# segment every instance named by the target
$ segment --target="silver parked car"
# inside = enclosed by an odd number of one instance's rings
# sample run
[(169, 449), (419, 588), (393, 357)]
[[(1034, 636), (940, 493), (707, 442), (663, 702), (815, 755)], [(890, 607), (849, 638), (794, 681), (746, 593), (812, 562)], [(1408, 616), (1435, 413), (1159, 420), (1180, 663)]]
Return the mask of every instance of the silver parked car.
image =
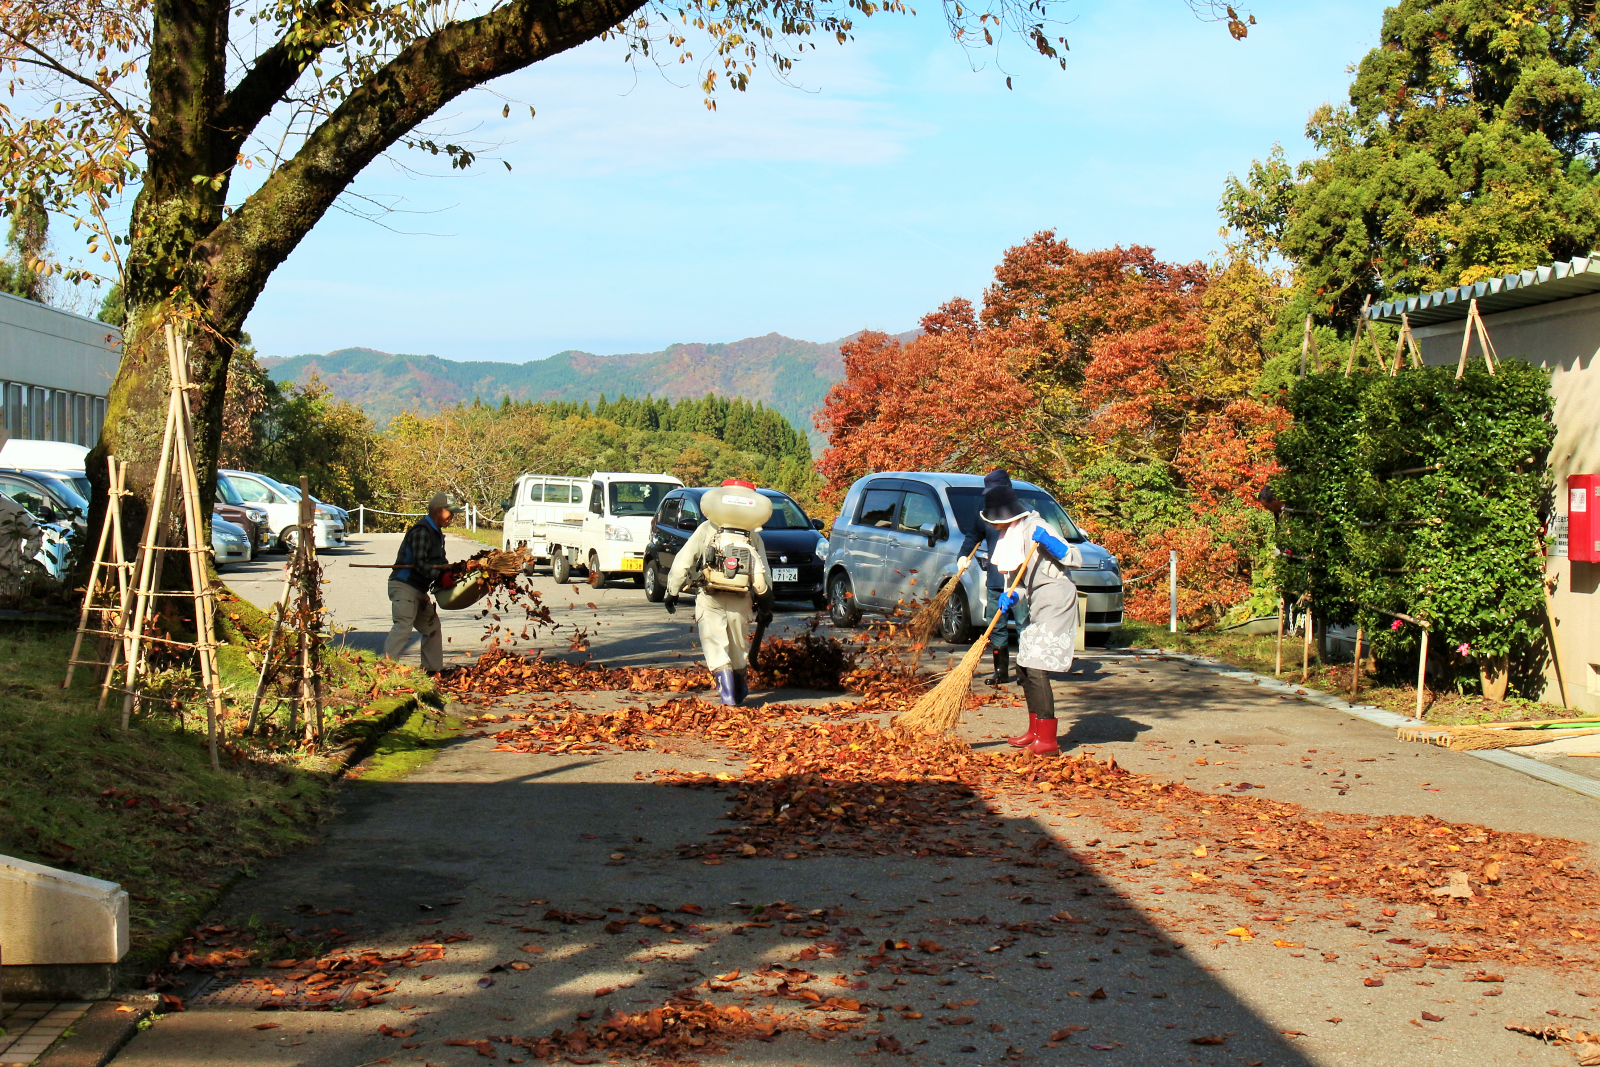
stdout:
[[(853, 626), (864, 612), (883, 614), (913, 610), (916, 602), (932, 596), (954, 575), (964, 535), (978, 527), (984, 480), (978, 475), (925, 472), (887, 472), (859, 478), (849, 489), (831, 533), (825, 567), (826, 592), (834, 625)], [(1103, 645), (1107, 634), (1121, 624), (1123, 603), (1122, 577), (1117, 560), (1104, 548), (1088, 540), (1049, 493), (1025, 481), (1013, 481), (1018, 497), (1080, 549), (1085, 567), (1072, 571), (1072, 579), (1088, 600), (1084, 607), (1086, 640)], [(962, 577), (962, 591), (951, 598), (941, 631), (947, 640), (959, 643), (975, 638), (988, 593), (984, 574), (975, 562)], [(985, 552), (981, 541), (977, 550), (980, 560)]]
[(250, 562), (253, 554), (249, 535), (244, 528), (219, 516), (214, 514), (211, 523), (211, 541), (216, 564), (219, 569), (228, 564)]

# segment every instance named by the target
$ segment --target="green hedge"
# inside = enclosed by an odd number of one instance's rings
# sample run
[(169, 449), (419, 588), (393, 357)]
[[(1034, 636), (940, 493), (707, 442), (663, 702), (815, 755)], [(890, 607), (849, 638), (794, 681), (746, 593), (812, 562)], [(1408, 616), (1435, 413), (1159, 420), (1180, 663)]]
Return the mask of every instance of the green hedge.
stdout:
[(1548, 372), (1520, 360), (1502, 362), (1493, 376), (1477, 363), (1458, 382), (1453, 365), (1406, 370), (1394, 378), (1377, 372), (1326, 372), (1304, 376), (1292, 392), (1293, 427), (1278, 439), (1278, 460), (1284, 469), (1271, 486), (1286, 506), (1278, 527), (1280, 593), (1291, 603), (1308, 591), (1320, 621), (1361, 624), (1373, 638), (1373, 650), (1380, 658), (1414, 651), (1419, 634), (1413, 625), (1392, 630), (1392, 620), (1371, 607), (1399, 612), (1432, 622), (1438, 650), (1464, 669), (1483, 657), (1517, 656), (1542, 643), (1544, 561), (1540, 523), (1551, 499), (1546, 457), (1554, 436)]

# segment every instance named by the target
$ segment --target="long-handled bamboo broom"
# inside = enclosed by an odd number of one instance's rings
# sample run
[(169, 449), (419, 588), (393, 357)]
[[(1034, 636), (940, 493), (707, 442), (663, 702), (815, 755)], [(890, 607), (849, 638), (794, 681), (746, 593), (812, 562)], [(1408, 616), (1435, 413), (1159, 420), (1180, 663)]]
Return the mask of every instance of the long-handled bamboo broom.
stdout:
[[(971, 683), (991, 634), (1003, 614), (997, 611), (982, 635), (971, 647), (956, 666), (949, 671), (939, 684), (922, 697), (910, 710), (897, 717), (892, 723), (896, 727), (937, 736), (951, 733), (959, 722), (966, 698), (970, 695)], [(1005, 592), (1014, 591), (1039, 547), (1033, 544)]]
[(912, 641), (914, 657), (919, 656), (922, 649), (938, 629), (949, 601), (958, 588), (965, 571), (971, 562), (972, 554), (968, 554), (955, 574), (913, 617), (904, 629)]

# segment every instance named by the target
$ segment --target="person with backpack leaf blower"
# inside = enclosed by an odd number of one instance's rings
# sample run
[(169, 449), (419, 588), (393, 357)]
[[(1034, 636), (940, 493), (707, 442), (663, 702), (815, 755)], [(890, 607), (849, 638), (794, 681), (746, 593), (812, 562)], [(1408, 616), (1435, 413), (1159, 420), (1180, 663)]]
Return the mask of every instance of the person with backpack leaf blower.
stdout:
[(677, 554), (667, 580), (664, 606), (669, 614), (675, 614), (680, 594), (695, 592), (695, 616), (701, 647), (723, 705), (740, 706), (748, 694), (748, 662), (745, 645), (752, 613), (765, 623), (771, 620), (775, 598), (764, 544), (758, 530), (772, 516), (772, 503), (749, 482), (731, 478), (701, 497), (699, 506), (706, 518)]

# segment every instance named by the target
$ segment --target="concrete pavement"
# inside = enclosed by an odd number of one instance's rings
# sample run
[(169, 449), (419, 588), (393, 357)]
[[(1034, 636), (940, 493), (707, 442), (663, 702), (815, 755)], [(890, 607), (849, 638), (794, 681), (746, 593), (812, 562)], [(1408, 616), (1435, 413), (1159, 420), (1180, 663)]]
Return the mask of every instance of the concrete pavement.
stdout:
[[(350, 783), (321, 844), (263, 867), (227, 897), (217, 918), (318, 937), (334, 920), (362, 946), (394, 950), (449, 932), (471, 937), (449, 944), (444, 962), (390, 974), (397, 987), (382, 1006), (342, 1013), (278, 1013), (202, 1008), (162, 1018), (114, 1061), (123, 1067), (480, 1063), (478, 1051), (444, 1041), (571, 1028), (575, 1012), (648, 1009), (677, 989), (740, 968), (745, 996), (764, 991), (748, 975), (761, 962), (807, 968), (825, 992), (865, 982), (860, 1029), (736, 1045), (729, 1059), (761, 1066), (860, 1063), (890, 1034), (920, 1063), (1371, 1065), (1567, 1064), (1572, 1056), (1503, 1029), (1506, 1023), (1584, 1020), (1598, 983), (1589, 969), (1502, 968), (1504, 983), (1465, 982), (1474, 965), (1441, 963), (1365, 985), (1391, 936), (1423, 938), (1416, 906), (1385, 920), (1369, 898), (1303, 905), (1268, 923), (1231, 897), (1199, 894), (1092, 859), (1097, 843), (1167, 863), (1187, 856), (1188, 843), (1100, 811), (1077, 815), (1019, 797), (989, 802), (981, 817), (991, 836), (1023, 846), (1048, 834), (1079, 855), (1075, 870), (1027, 869), (979, 858), (825, 857), (735, 860), (713, 866), (678, 857), (676, 846), (708, 840), (729, 805), (725, 793), (660, 787), (635, 778), (660, 768), (715, 770), (738, 766), (738, 755), (692, 738), (661, 752), (542, 755), (497, 751), (492, 738), (466, 736), (399, 783)], [(1440, 747), (1402, 744), (1372, 723), (1168, 659), (1114, 652), (1094, 656), (1057, 689), (1067, 740), (1131, 768), (1221, 793), (1248, 781), (1264, 797), (1340, 814), (1428, 815), (1586, 842), (1600, 841), (1600, 805), (1589, 799)], [(660, 662), (694, 654), (687, 628), (633, 590), (552, 589), (557, 616), (592, 629), (592, 658), (609, 665)], [(777, 900), (796, 913), (829, 908), (829, 924), (861, 931), (846, 955), (796, 964), (802, 923), (734, 931), (751, 903)], [(388, 620), (379, 571), (340, 571), (330, 564), (329, 601), (355, 641), (380, 640)], [(666, 910), (698, 903), (706, 914), (669, 939), (542, 919), (548, 907), (626, 918), (648, 902)], [(939, 941), (929, 966), (894, 973), (864, 960), (884, 938)], [(962, 734), (983, 749), (1020, 726), (1021, 707), (986, 707), (970, 714)], [(478, 639), (479, 623), (448, 621), (457, 656)], [(1238, 922), (1274, 932), (1246, 944), (1222, 934)], [(575, 696), (579, 708), (615, 707), (617, 694)], [(302, 907), (351, 911), (350, 918), (312, 919)], [(797, 1011), (797, 1003), (774, 997), (751, 1005)], [(529, 699), (511, 698), (493, 711), (522, 712)], [(383, 1035), (378, 1026), (416, 1032), (404, 1040)], [(1058, 1043), (1047, 1039), (1067, 1026), (1085, 1027)], [(1085, 922), (1051, 923), (1063, 909)], [(515, 1047), (489, 1048), (510, 1063)], [(491, 970), (514, 959), (529, 969)]]

